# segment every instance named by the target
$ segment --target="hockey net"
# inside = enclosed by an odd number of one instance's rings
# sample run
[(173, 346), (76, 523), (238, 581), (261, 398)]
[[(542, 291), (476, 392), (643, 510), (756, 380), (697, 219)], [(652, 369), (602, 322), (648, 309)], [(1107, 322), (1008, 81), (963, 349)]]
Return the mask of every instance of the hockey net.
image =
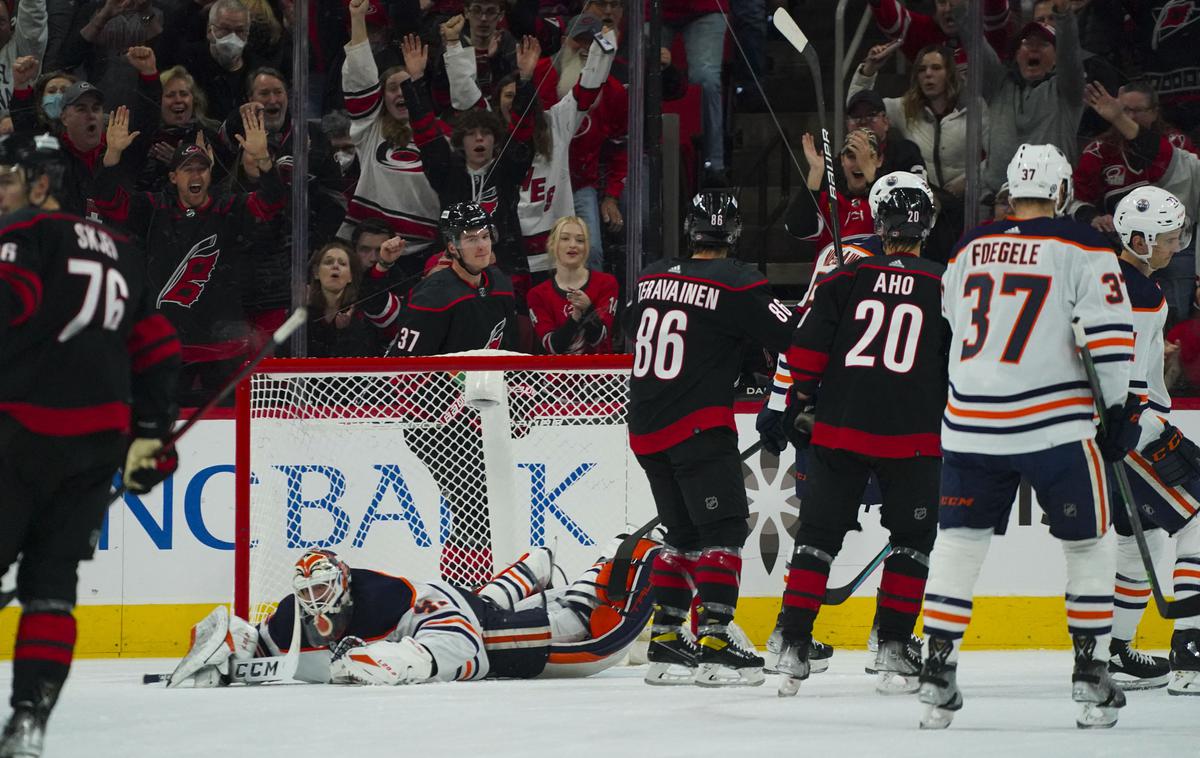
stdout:
[(439, 578), (462, 586), (477, 587), (533, 545), (550, 545), (568, 577), (590, 564), (614, 535), (654, 515), (645, 477), (628, 448), (626, 422), (629, 356), (536, 357), (479, 350), (469, 354), (420, 359), (267, 360), (239, 387), (237, 417), (237, 496), (234, 612), (257, 623), (289, 592), (293, 563), (306, 547), (332, 548), (352, 565), (425, 580)]

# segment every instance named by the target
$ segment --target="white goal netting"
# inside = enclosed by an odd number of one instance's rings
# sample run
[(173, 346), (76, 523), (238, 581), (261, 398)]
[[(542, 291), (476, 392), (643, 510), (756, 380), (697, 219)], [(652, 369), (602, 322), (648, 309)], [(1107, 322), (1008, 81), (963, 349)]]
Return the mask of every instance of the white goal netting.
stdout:
[(306, 547), (328, 547), (354, 565), (425, 580), (439, 578), (468, 587), (478, 586), (532, 545), (551, 545), (568, 576), (590, 564), (615, 534), (654, 515), (645, 477), (628, 448), (625, 420), (629, 358), (549, 358), (490, 353), (422, 359), (379, 361), (269, 361), (252, 375), (238, 405), (239, 476), (249, 480), (240, 487), (235, 607), (244, 602), (252, 622), (262, 618), (289, 592), (292, 564)]

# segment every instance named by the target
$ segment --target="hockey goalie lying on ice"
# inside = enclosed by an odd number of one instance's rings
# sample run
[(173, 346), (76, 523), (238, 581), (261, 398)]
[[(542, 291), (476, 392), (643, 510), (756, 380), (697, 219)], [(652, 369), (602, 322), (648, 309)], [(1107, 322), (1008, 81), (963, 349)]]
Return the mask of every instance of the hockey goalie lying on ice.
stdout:
[(650, 613), (649, 574), (659, 544), (643, 538), (634, 549), (626, 582), (627, 595), (623, 602), (610, 602), (606, 589), (613, 563), (603, 558), (565, 589), (547, 589), (553, 565), (548, 549), (536, 548), (474, 593), (442, 582), (422, 582), (349, 566), (330, 550), (308, 550), (295, 564), (292, 582), (294, 593), (281, 600), (277, 611), (256, 628), (220, 606), (193, 628), (191, 648), (170, 677), (168, 687), (214, 687), (230, 683), (231, 662), (285, 654), (292, 641), (295, 607), (300, 608), (301, 651), (295, 679), (317, 683), (393, 685), (502, 677), (521, 678), (591, 675), (617, 664), (645, 626)]

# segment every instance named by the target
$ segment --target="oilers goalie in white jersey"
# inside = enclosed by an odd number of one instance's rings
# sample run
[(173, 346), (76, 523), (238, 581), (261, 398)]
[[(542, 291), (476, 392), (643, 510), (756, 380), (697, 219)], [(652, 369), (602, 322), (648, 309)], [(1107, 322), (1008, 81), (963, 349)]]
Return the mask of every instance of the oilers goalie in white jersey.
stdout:
[[(1061, 540), (1067, 563), (1066, 615), (1075, 653), (1072, 695), (1083, 706), (1076, 723), (1081, 727), (1112, 726), (1125, 700), (1106, 670), (1113, 604), (1114, 544), (1106, 535), (1111, 517), (1105, 461), (1119, 461), (1138, 439), (1139, 399), (1128, 394), (1134, 346), (1131, 310), (1115, 253), (1098, 232), (1073, 221), (1057, 217), (1071, 200), (1071, 167), (1056, 146), (1020, 145), (1007, 171), (1014, 215), (965, 233), (944, 274), (943, 312), (952, 330), (949, 363), (950, 388), (942, 426), (943, 461), (938, 535), (932, 554), (924, 604), (924, 629), (929, 639), (918, 698), (928, 706), (921, 723), (923, 728), (945, 728), (964, 701), (956, 684), (957, 652), (971, 617), (973, 590), (993, 532), (1003, 532), (1022, 476), (1031, 482), (1054, 536)], [(1100, 378), (1108, 434), (1098, 438), (1090, 387), (1075, 347), (1074, 320), (1082, 326)]]
[(534, 549), (476, 592), (438, 581), (422, 582), (365, 569), (352, 569), (330, 550), (310, 549), (295, 563), (292, 580), (294, 594), (282, 599), (276, 612), (256, 627), (219, 607), (193, 628), (191, 649), (168, 679), (168, 687), (212, 687), (230, 683), (228, 662), (285, 654), (292, 643), (295, 607), (300, 608), (300, 657), (294, 678), (315, 683), (395, 685), (484, 679), (489, 677), (588, 676), (618, 663), (646, 624), (651, 610), (648, 574), (660, 544), (644, 538), (633, 549), (624, 598), (610, 603), (607, 592), (613, 561), (602, 559), (564, 590), (546, 590), (552, 571), (551, 553), (545, 548)]
[[(1112, 219), (1123, 245), (1120, 264), (1133, 312), (1135, 352), (1130, 388), (1144, 400), (1138, 444), (1124, 459), (1131, 490), (1153, 555), (1163, 551), (1166, 533), (1175, 537), (1174, 591), (1176, 601), (1200, 593), (1200, 484), (1200, 449), (1168, 421), (1171, 402), (1164, 380), (1164, 330), (1168, 310), (1162, 291), (1149, 275), (1167, 265), (1178, 251), (1188, 221), (1183, 205), (1176, 196), (1158, 187), (1143, 186), (1127, 194), (1118, 205)], [(1118, 534), (1113, 627), (1108, 671), (1123, 689), (1149, 689), (1169, 684), (1171, 695), (1200, 695), (1200, 616), (1176, 620), (1169, 661), (1131, 650), (1130, 642), (1150, 596), (1149, 580), (1124, 508), (1114, 507), (1114, 527)]]

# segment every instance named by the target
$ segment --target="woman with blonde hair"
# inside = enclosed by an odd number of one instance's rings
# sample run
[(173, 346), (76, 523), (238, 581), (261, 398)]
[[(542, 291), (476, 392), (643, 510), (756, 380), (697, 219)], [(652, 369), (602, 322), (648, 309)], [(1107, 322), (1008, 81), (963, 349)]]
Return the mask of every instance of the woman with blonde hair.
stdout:
[[(153, 92), (148, 91), (157, 87), (155, 100), (160, 103), (157, 129), (147, 131), (137, 139), (143, 149), (143, 161), (136, 175), (136, 189), (143, 191), (157, 192), (168, 183), (169, 165), (175, 150), (181, 142), (196, 142), (198, 133), (203, 132), (206, 144), (214, 145), (218, 123), (206, 117), (207, 98), (188, 70), (183, 65), (176, 65), (158, 73), (158, 85), (143, 84), (149, 97)], [(213, 169), (215, 182), (221, 181), (226, 174), (228, 157), (218, 155)]]
[(590, 240), (586, 223), (578, 216), (563, 216), (554, 223), (547, 237), (546, 248), (554, 263), (553, 277), (532, 288), (526, 297), (538, 345), (548, 354), (592, 354), (612, 352), (612, 328), (618, 300), (618, 282), (611, 274), (587, 268)]

